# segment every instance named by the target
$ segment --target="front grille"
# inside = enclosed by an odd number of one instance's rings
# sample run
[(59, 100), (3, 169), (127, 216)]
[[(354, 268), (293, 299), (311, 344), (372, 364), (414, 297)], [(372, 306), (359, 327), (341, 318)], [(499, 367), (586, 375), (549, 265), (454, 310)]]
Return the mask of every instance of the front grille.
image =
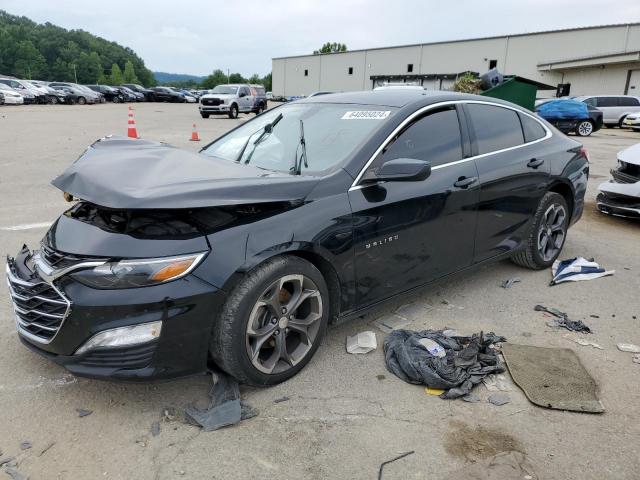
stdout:
[(86, 257), (82, 257), (60, 252), (52, 249), (44, 245), (41, 245), (40, 254), (43, 259), (53, 268), (57, 270), (63, 269), (74, 265), (81, 262), (92, 260)]
[(158, 342), (150, 342), (140, 345), (116, 348), (105, 348), (93, 350), (88, 353), (79, 360), (76, 364), (91, 367), (133, 369), (143, 368), (150, 364)]
[(25, 280), (20, 277), (12, 261), (8, 261), (6, 272), (10, 295), (12, 299), (17, 322), (20, 330), (45, 343), (51, 341), (58, 331), (70, 309), (71, 304), (57, 288), (41, 280)]
[(205, 105), (210, 105), (217, 106), (223, 103), (221, 99), (217, 98), (213, 98), (211, 99), (203, 99), (202, 102)]

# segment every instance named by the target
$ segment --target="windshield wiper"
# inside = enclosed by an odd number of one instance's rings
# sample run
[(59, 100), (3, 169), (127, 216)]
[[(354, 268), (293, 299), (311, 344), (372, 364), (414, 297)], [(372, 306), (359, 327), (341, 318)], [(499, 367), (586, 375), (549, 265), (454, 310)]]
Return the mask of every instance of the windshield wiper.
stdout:
[[(283, 115), (281, 112), (273, 121), (265, 125), (262, 132), (258, 138), (254, 141), (252, 149), (244, 163), (247, 164), (250, 162), (252, 156), (256, 149), (258, 144), (262, 142), (265, 137), (273, 131), (273, 129), (277, 124), (283, 117)], [(251, 139), (259, 130), (249, 136), (235, 161), (239, 163), (243, 156), (249, 144)]]
[[(306, 168), (308, 168), (307, 154), (306, 149), (306, 143), (304, 133), (304, 126), (303, 121), (304, 120), (300, 119), (300, 137), (299, 142), (296, 148), (294, 162), (293, 166), (290, 168), (290, 172), (294, 175), (300, 175), (303, 163)], [(300, 157), (298, 157), (298, 148), (301, 147), (302, 151)]]

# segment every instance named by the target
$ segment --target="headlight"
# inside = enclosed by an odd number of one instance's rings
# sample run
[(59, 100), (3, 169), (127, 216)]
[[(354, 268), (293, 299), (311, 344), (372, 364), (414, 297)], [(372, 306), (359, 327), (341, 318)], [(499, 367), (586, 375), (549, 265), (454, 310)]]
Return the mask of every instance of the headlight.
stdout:
[(90, 269), (78, 271), (70, 275), (75, 279), (88, 286), (103, 289), (134, 288), (155, 285), (178, 279), (188, 274), (201, 262), (206, 253), (199, 253), (190, 255), (140, 260), (124, 260), (117, 262), (110, 262)]
[(162, 326), (162, 321), (147, 323), (131, 326), (112, 329), (100, 332), (92, 337), (75, 352), (75, 355), (79, 355), (95, 348), (100, 347), (122, 347), (144, 343), (155, 340), (159, 338)]

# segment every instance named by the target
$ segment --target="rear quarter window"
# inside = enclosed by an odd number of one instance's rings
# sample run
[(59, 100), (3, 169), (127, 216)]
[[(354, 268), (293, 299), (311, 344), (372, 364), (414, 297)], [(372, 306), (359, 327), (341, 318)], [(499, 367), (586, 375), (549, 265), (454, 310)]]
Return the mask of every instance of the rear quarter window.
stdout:
[(484, 154), (523, 144), (524, 140), (523, 129), (517, 112), (510, 109), (496, 106), (480, 104), (467, 104), (466, 108), (471, 120), (476, 139), (479, 154)]
[(619, 97), (619, 106), (640, 106), (640, 102), (637, 98), (631, 97)]
[(537, 121), (531, 117), (522, 113), (518, 113), (521, 122), (524, 135), (525, 142), (530, 142), (546, 137), (546, 132), (542, 125)]

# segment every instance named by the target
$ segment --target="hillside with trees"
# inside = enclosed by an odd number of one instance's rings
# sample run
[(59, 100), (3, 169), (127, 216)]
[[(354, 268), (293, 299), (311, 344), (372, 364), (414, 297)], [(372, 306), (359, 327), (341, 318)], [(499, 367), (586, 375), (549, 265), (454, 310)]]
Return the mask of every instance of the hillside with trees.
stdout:
[(93, 35), (82, 30), (68, 30), (49, 23), (38, 24), (25, 17), (14, 16), (0, 9), (0, 74), (10, 75), (24, 79), (32, 79), (75, 82), (83, 84), (97, 83), (118, 85), (122, 83), (139, 83), (146, 86), (155, 85), (155, 78), (142, 59), (131, 49)]

